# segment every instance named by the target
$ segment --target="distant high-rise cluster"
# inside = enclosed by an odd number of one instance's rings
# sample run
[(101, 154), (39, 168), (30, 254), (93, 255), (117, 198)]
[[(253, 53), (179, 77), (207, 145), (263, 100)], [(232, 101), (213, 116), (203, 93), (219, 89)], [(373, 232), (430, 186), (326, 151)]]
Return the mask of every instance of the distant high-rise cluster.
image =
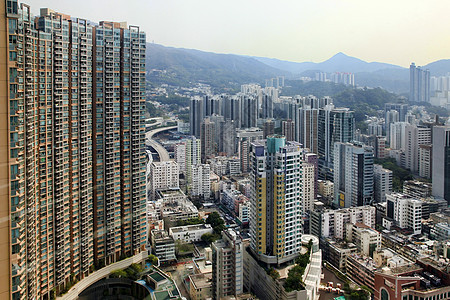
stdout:
[(315, 76), (312, 80), (324, 82), (332, 82), (338, 84), (342, 84), (351, 86), (355, 86), (355, 78), (353, 73), (345, 72), (337, 72), (329, 74), (330, 73), (322, 72), (317, 72), (316, 71)]
[(430, 74), (429, 70), (425, 70), (420, 67), (416, 67), (415, 63), (410, 64), (410, 96), (409, 100), (415, 102), (430, 102)]
[(143, 251), (146, 240), (145, 205), (145, 162), (143, 117), (145, 96), (145, 33), (135, 26), (128, 26), (124, 23), (106, 22), (95, 24), (47, 9), (41, 9), (39, 18), (32, 16), (30, 7), (15, 0), (2, 1), (2, 31), (7, 35), (2, 39), (4, 74), (1, 102), (4, 108), (0, 133), (3, 144), (1, 151), (2, 178), (6, 187), (1, 195), (2, 215), (1, 227), (5, 230), (1, 243), (5, 245), (1, 262), (1, 275), (4, 280), (0, 290), (3, 299), (33, 299), (50, 298), (53, 289), (59, 294), (71, 281), (83, 279), (93, 271), (94, 265), (100, 267)]

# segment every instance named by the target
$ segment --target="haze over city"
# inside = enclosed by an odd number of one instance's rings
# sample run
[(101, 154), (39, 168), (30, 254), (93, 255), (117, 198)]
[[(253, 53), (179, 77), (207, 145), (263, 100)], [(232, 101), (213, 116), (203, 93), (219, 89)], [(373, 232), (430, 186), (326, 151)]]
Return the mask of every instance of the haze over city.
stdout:
[(395, 64), (407, 67), (413, 60), (418, 65), (424, 65), (436, 60), (448, 58), (450, 22), (445, 22), (450, 7), (450, 3), (444, 0), (432, 1), (390, 1), (384, 0), (371, 2), (353, 0), (335, 1), (331, 0), (317, 1), (236, 1), (211, 1), (201, 0), (179, 1), (154, 0), (150, 1), (110, 1), (102, 0), (94, 1), (82, 0), (78, 1), (34, 0), (30, 2), (34, 13), (38, 15), (38, 8), (47, 7), (76, 16), (89, 17), (92, 21), (107, 20), (125, 20), (130, 24), (139, 24), (147, 34), (147, 41), (169, 46), (188, 48), (214, 52), (267, 57), (299, 62), (306, 61), (321, 62), (340, 52), (368, 61), (377, 61)]

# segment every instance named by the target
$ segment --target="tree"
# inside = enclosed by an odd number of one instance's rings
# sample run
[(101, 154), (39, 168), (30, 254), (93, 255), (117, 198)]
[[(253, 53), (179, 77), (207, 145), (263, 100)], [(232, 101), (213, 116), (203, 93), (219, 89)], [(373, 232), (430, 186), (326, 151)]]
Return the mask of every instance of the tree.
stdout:
[(206, 223), (211, 225), (211, 226), (216, 234), (220, 234), (225, 228), (225, 223), (223, 219), (220, 216), (218, 212), (213, 212), (209, 214), (206, 220)]
[(280, 278), (280, 275), (278, 271), (272, 267), (271, 267), (266, 270), (266, 271), (268, 275), (272, 277), (272, 279), (276, 280), (276, 279)]
[(120, 269), (121, 270), (116, 270), (112, 272), (111, 272), (110, 276), (113, 278), (124, 278), (128, 277), (128, 273), (124, 270)]
[(201, 236), (202, 241), (207, 242), (205, 243), (211, 244), (211, 243), (216, 241), (216, 240), (221, 237), (220, 236), (216, 234), (206, 233)]
[(206, 222), (203, 219), (199, 218), (191, 218), (187, 220), (178, 220), (176, 225), (179, 226), (191, 225), (202, 224)]
[(155, 255), (151, 254), (148, 257), (148, 259), (152, 265), (157, 265), (158, 263), (158, 259)]
[(367, 300), (369, 294), (366, 290), (360, 289), (358, 290), (353, 290), (350, 294), (350, 300)]

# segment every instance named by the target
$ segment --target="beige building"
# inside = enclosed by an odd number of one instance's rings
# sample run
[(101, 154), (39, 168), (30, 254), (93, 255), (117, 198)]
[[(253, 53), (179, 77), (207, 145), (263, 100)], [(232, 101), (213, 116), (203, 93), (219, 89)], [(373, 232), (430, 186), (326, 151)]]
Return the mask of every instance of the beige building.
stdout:
[(346, 226), (346, 240), (355, 244), (358, 248), (359, 252), (366, 256), (372, 257), (374, 252), (381, 247), (381, 233), (371, 228), (366, 225), (359, 223), (354, 224), (348, 223)]
[(210, 274), (200, 274), (190, 275), (189, 278), (189, 295), (191, 299), (192, 300), (203, 300), (212, 299), (212, 273), (208, 273)]

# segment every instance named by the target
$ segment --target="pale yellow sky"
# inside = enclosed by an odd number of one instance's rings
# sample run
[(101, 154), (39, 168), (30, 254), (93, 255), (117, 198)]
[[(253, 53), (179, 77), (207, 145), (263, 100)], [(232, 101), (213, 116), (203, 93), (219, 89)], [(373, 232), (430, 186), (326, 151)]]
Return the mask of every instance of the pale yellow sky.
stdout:
[(131, 24), (140, 25), (147, 33), (147, 41), (169, 46), (198, 49), (206, 51), (278, 58), (284, 60), (321, 62), (340, 52), (368, 61), (376, 61), (396, 64), (406, 67), (413, 61), (418, 65), (423, 65), (439, 59), (450, 58), (450, 0), (378, 0), (374, 1), (360, 0), (281, 0), (277, 1), (259, 0), (124, 0), (31, 0), (23, 2), (30, 4), (33, 12), (38, 13), (39, 7), (48, 7), (61, 12), (95, 21), (105, 20), (126, 21)]

